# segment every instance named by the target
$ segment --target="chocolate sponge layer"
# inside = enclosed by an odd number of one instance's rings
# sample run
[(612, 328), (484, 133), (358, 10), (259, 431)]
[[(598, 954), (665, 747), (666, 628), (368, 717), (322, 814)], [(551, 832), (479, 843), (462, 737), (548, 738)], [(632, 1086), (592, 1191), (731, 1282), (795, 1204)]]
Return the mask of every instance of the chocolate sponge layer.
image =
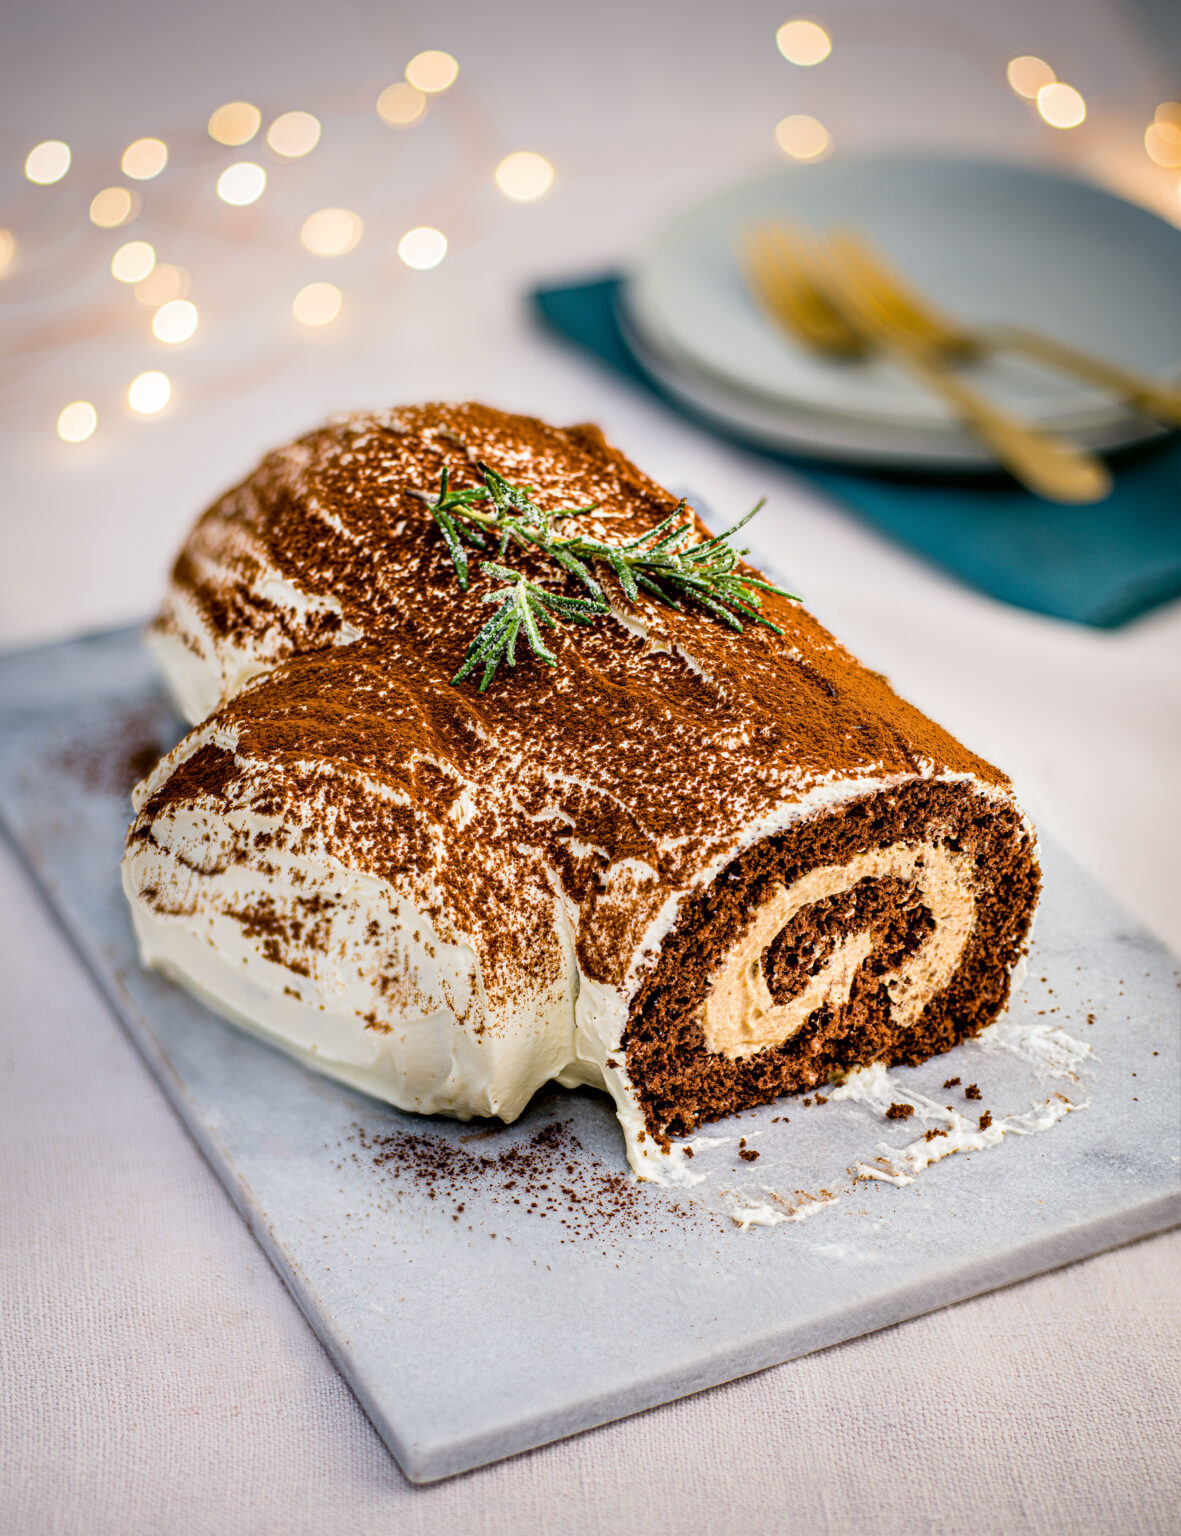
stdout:
[[(649, 1129), (658, 1139), (686, 1134), (704, 1122), (786, 1095), (810, 1091), (852, 1068), (873, 1062), (916, 1063), (948, 1048), (992, 1022), (1008, 1000), (1011, 969), (1020, 957), (1040, 885), (1034, 842), (1012, 801), (984, 797), (972, 783), (916, 781), (860, 798), (758, 843), (733, 860), (710, 885), (685, 903), (645, 983), (635, 996), (624, 1041), (629, 1076), (642, 1104)], [(863, 879), (846, 892), (807, 905), (768, 945), (761, 959), (769, 990), (777, 1003), (796, 997), (845, 936), (868, 929), (873, 949), (858, 968), (845, 1005), (819, 1007), (792, 1038), (745, 1057), (731, 1057), (708, 1048), (700, 1019), (702, 1001), (724, 958), (770, 893), (821, 866), (840, 865), (867, 850), (933, 842), (970, 857), (975, 897), (974, 923), (949, 983), (929, 1002), (916, 1022), (899, 1024), (885, 977), (916, 951), (932, 931), (932, 916), (913, 880)]]

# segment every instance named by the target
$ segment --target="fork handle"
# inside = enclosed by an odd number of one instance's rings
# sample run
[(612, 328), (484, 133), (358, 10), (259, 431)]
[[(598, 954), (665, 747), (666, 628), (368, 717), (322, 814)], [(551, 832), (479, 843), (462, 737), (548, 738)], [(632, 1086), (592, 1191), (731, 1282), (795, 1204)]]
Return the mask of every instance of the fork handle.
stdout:
[(949, 373), (924, 350), (902, 345), (895, 340), (894, 351), (931, 389), (948, 403), (961, 423), (988, 447), (999, 462), (1032, 491), (1048, 500), (1071, 503), (1095, 502), (1109, 495), (1112, 483), (1108, 469), (1097, 455), (1059, 436), (1036, 429), (998, 407), (957, 376)]
[(1051, 364), (1055, 367), (1093, 381), (1123, 397), (1138, 411), (1169, 426), (1181, 428), (1181, 388), (1163, 384), (1032, 330), (1017, 326), (999, 325), (980, 329), (979, 334), (991, 348), (1019, 351)]

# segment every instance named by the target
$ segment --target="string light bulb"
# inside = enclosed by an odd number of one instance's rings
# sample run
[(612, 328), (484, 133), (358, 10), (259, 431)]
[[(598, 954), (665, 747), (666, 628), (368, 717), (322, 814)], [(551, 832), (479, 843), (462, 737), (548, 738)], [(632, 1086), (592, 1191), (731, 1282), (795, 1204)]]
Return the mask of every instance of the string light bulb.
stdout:
[(1011, 58), (1006, 69), (1006, 76), (1012, 91), (1025, 99), (1033, 101), (1043, 87), (1056, 83), (1056, 74), (1052, 67), (1040, 57), (1029, 55), (1022, 55)]
[(363, 223), (359, 216), (348, 210), (336, 208), (326, 208), (313, 213), (304, 221), (300, 235), (301, 243), (310, 253), (324, 257), (333, 257), (346, 254), (356, 248), (363, 234)]
[(549, 191), (554, 179), (554, 168), (543, 155), (529, 151), (519, 151), (510, 154), (502, 159), (497, 166), (494, 175), (499, 190), (511, 200), (524, 202), (537, 200)]
[(1037, 92), (1035, 100), (1038, 112), (1045, 122), (1051, 126), (1064, 130), (1079, 126), (1086, 118), (1086, 106), (1082, 95), (1073, 87), (1063, 82), (1056, 81), (1042, 86)]
[(129, 189), (119, 186), (111, 186), (96, 193), (89, 204), (89, 218), (94, 225), (101, 228), (117, 228), (131, 221), (138, 213), (138, 199)]
[(71, 151), (65, 141), (49, 140), (38, 144), (27, 154), (24, 170), (26, 178), (35, 184), (48, 185), (58, 182), (66, 175), (71, 163)]
[(304, 111), (289, 111), (276, 118), (267, 130), (266, 142), (274, 153), (286, 159), (300, 158), (311, 152), (319, 142), (322, 132), (320, 121), (313, 115)]
[(417, 270), (428, 270), (438, 265), (446, 255), (448, 244), (445, 236), (438, 229), (428, 226), (418, 226), (404, 234), (398, 245), (398, 255), (405, 264)]
[(336, 285), (328, 282), (315, 282), (305, 286), (296, 295), (292, 304), (292, 311), (296, 319), (302, 324), (309, 327), (323, 327), (334, 321), (339, 314), (342, 306), (342, 292)]
[(775, 129), (775, 137), (780, 150), (790, 158), (803, 161), (816, 160), (829, 152), (832, 143), (830, 133), (819, 120), (807, 114), (792, 114), (780, 120)]
[(165, 169), (168, 159), (168, 150), (163, 141), (153, 137), (146, 137), (134, 141), (124, 152), (121, 165), (124, 174), (134, 180), (149, 180), (157, 176)]
[(15, 263), (17, 252), (17, 242), (14, 234), (6, 228), (0, 228), (0, 277), (4, 276)]
[(411, 59), (405, 70), (405, 77), (409, 84), (425, 94), (437, 94), (445, 91), (453, 85), (458, 75), (459, 65), (455, 58), (445, 51), (432, 49), (420, 52)]
[(156, 311), (152, 321), (152, 332), (158, 340), (168, 344), (179, 344), (191, 338), (197, 327), (199, 317), (196, 306), (186, 299), (174, 299), (163, 304)]
[(376, 109), (383, 121), (392, 126), (399, 127), (411, 126), (421, 118), (426, 108), (426, 96), (422, 90), (404, 80), (392, 84), (382, 91), (377, 100)]
[(144, 241), (130, 241), (119, 247), (112, 256), (110, 268), (112, 275), (119, 281), (126, 284), (135, 284), (146, 278), (152, 271), (156, 264), (156, 254), (152, 245)]
[(208, 135), (217, 142), (224, 145), (236, 147), (246, 143), (255, 137), (261, 125), (261, 114), (258, 108), (251, 103), (236, 101), (221, 105), (210, 116), (207, 126)]
[(218, 197), (224, 202), (232, 206), (246, 206), (258, 200), (265, 189), (267, 179), (265, 169), (253, 162), (237, 162), (224, 170), (219, 177), (216, 188)]
[(830, 55), (832, 48), (831, 38), (827, 31), (817, 23), (803, 18), (796, 18), (783, 23), (778, 29), (776, 36), (777, 45), (783, 57), (793, 64), (803, 67), (811, 67), (823, 61)]
[(57, 434), (64, 442), (75, 444), (87, 440), (95, 431), (98, 419), (96, 409), (89, 401), (74, 401), (63, 408), (58, 417), (56, 425)]
[(170, 380), (164, 373), (156, 370), (150, 370), (138, 375), (131, 383), (128, 390), (128, 402), (132, 410), (141, 415), (153, 415), (163, 410), (170, 400), (172, 391)]

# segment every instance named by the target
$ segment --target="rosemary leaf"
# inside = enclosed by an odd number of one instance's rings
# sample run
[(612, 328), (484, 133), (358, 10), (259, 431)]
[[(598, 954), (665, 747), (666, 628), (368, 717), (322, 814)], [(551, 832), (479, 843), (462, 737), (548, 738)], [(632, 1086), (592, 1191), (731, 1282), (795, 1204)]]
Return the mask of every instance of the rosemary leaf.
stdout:
[[(487, 534), (496, 538), (497, 557), (483, 560), (480, 570), (502, 585), (483, 594), (481, 602), (499, 606), (471, 642), (452, 681), (458, 684), (482, 666), (479, 690), (486, 690), (502, 661), (515, 668), (517, 640), (523, 635), (532, 653), (551, 667), (558, 660), (542, 639), (541, 630), (565, 623), (592, 624), (611, 610), (595, 568), (600, 563), (611, 570), (627, 603), (635, 605), (642, 591), (679, 612), (688, 601), (739, 633), (747, 620), (781, 634), (780, 629), (761, 612), (763, 591), (794, 599), (794, 595), (760, 577), (739, 572), (738, 564), (748, 551), (730, 540), (762, 509), (763, 501), (722, 533), (694, 543), (694, 526), (685, 501), (651, 528), (630, 539), (612, 542), (586, 534), (557, 535), (552, 524), (595, 510), (595, 504), (547, 511), (536, 505), (534, 487), (514, 485), (482, 461), (474, 461), (482, 483), (453, 491), (448, 466), (442, 470), (437, 496), (416, 490), (438, 524), (462, 590), (469, 589), (470, 569), (464, 542), (487, 549)], [(550, 590), (503, 563), (510, 545), (537, 552), (579, 583), (590, 596), (575, 596)]]

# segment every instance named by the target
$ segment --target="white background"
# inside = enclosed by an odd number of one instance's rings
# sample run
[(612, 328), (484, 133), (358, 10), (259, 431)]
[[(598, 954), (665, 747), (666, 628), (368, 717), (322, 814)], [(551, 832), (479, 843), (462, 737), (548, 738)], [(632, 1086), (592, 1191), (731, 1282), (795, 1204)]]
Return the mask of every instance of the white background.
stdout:
[[(1169, 82), (1134, 17), (1098, 1), (829, 5), (834, 56), (816, 70), (792, 69), (773, 47), (779, 4), (353, 4), (166, 5), (52, 0), (7, 16), (0, 58), (0, 222), (16, 232), (23, 259), (0, 291), (6, 358), (0, 366), (0, 644), (15, 646), (140, 616), (152, 603), (190, 517), (265, 449), (338, 407), (469, 396), (563, 420), (595, 419), (657, 479), (697, 488), (720, 516), (769, 496), (757, 550), (866, 661), (889, 672), (902, 692), (1010, 771), (1032, 812), (1160, 936), (1181, 950), (1177, 781), (1181, 604), (1108, 635), (1009, 610), (952, 584), (783, 473), (681, 424), (534, 330), (520, 298), (528, 283), (617, 265), (689, 197), (771, 162), (776, 119), (803, 110), (825, 120), (841, 153), (885, 145), (958, 147), (1072, 165), (1165, 208), (1176, 188), (1145, 160), (1139, 136)], [(412, 1531), (1170, 1531), (1179, 1499), (1177, 1235), (1144, 1243), (428, 1491), (406, 1485), (4, 849), (1, 857), (0, 1356), (0, 1529), (25, 1532)], [(275, 166), (261, 204), (227, 217), (210, 192), (220, 165), (257, 151), (215, 152), (200, 131), (211, 108), (235, 96), (321, 115), (324, 141), (307, 161)], [(202, 328), (183, 350), (152, 343), (146, 313), (105, 274), (113, 245), (141, 232), (191, 270)], [(174, 159), (127, 236), (89, 228), (86, 203), (117, 175), (122, 146), (144, 132), (169, 140)], [(460, 58), (460, 83), (404, 135), (377, 124), (371, 101), (416, 51), (436, 45)], [(1088, 97), (1089, 121), (1072, 135), (1046, 129), (1002, 82), (1007, 56), (1039, 52)], [(360, 248), (334, 264), (299, 249), (300, 220), (324, 204), (354, 207), (367, 221)], [(536, 206), (509, 205), (490, 182), (499, 156), (520, 147), (545, 152), (558, 168), (554, 191)], [(340, 283), (346, 310), (323, 336), (297, 333), (289, 298), (314, 277)], [(31, 143), (53, 135), (73, 144), (75, 167), (59, 188), (31, 189), (18, 172)], [(445, 228), (453, 247), (435, 272), (411, 273), (392, 254), (400, 233), (418, 222)], [(168, 369), (176, 397), (160, 419), (135, 420), (120, 403), (129, 378), (148, 366)], [(62, 404), (92, 398), (101, 422), (90, 443), (68, 448), (52, 432)]]

